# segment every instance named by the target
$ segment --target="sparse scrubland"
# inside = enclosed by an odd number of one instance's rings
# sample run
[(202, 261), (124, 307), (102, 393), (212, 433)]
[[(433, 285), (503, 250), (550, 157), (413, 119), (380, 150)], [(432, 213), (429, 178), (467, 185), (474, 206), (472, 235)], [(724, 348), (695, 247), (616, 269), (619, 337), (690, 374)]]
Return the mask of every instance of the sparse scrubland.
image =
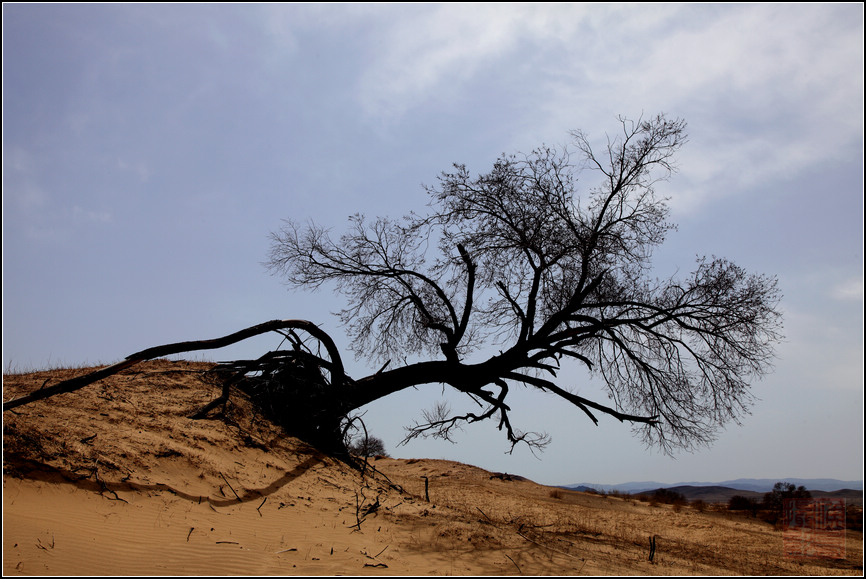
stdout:
[[(862, 532), (848, 528), (845, 559), (800, 559), (784, 557), (781, 530), (759, 517), (729, 511), (726, 505), (682, 501), (661, 495), (645, 501), (626, 495), (584, 493), (539, 485), (515, 474), (493, 473), (452, 461), (369, 457), (364, 474), (288, 436), (259, 415), (241, 392), (233, 392), (224, 412), (197, 421), (187, 418), (218, 395), (221, 387), (206, 372), (210, 363), (155, 360), (72, 393), (60, 395), (4, 413), (4, 575), (124, 575), (143, 574), (214, 575), (240, 574), (355, 575), (622, 575), (862, 575)], [(57, 370), (4, 376), (3, 391), (5, 401), (87, 370)], [(656, 549), (649, 560), (652, 539)]]

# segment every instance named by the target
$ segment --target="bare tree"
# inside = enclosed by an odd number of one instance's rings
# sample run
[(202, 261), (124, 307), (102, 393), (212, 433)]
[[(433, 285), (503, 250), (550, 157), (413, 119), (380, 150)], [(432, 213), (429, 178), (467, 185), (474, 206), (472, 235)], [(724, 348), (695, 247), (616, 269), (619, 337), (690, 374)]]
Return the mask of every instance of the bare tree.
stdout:
[[(453, 415), (446, 403), (424, 413), (424, 422), (410, 427), (408, 438), (431, 435), (449, 439), (456, 427), (494, 419), (513, 447), (522, 441), (537, 449), (547, 444), (548, 435), (518, 430), (512, 424), (508, 399), (510, 388), (523, 386), (560, 397), (597, 423), (601, 413), (635, 425), (647, 443), (668, 450), (710, 443), (719, 427), (742, 416), (751, 407), (750, 382), (770, 371), (774, 345), (782, 338), (776, 278), (750, 274), (724, 258), (698, 259), (695, 270), (679, 279), (650, 278), (652, 252), (673, 228), (665, 199), (657, 196), (654, 187), (673, 173), (675, 152), (686, 142), (685, 122), (660, 116), (647, 120), (620, 119), (621, 132), (608, 138), (602, 153), (595, 153), (586, 134), (573, 131), (576, 152), (543, 147), (529, 154), (500, 156), (489, 173), (473, 176), (463, 164), (441, 175), (436, 186), (428, 187), (430, 211), (400, 219), (351, 217), (349, 230), (335, 241), (324, 227), (290, 222), (273, 235), (267, 266), (294, 287), (310, 289), (333, 283), (347, 298), (347, 307), (339, 313), (356, 353), (385, 364), (376, 372), (358, 380), (346, 375), (336, 343), (321, 328), (306, 320), (273, 320), (221, 338), (154, 347), (128, 356), (124, 361), (5, 403), (3, 411), (83, 387), (146, 359), (187, 351), (217, 348), (266, 332), (279, 332), (292, 348), (265, 353), (260, 359), (224, 363), (218, 368), (227, 373), (222, 396), (193, 415), (200, 419), (227, 401), (232, 384), (242, 385), (288, 431), (330, 452), (343, 453), (354, 410), (404, 389), (425, 384), (447, 385), (476, 403), (476, 411)], [(610, 402), (602, 404), (574, 393), (573, 385), (557, 383), (557, 374), (569, 361), (582, 365), (605, 384)], [(598, 178), (578, 196), (579, 177)]]
[[(344, 413), (404, 389), (425, 384), (444, 384), (469, 397), (479, 410), (454, 416), (445, 405), (425, 413), (425, 423), (410, 427), (409, 438), (427, 434), (446, 438), (459, 426), (493, 418), (513, 446), (521, 441), (540, 448), (547, 442), (546, 435), (520, 431), (511, 424), (508, 391), (518, 384), (560, 397), (597, 422), (600, 413), (637, 425), (645, 441), (666, 450), (709, 443), (719, 427), (742, 416), (751, 407), (750, 382), (770, 371), (774, 345), (782, 337), (776, 278), (750, 274), (724, 258), (699, 258), (694, 272), (679, 279), (650, 278), (652, 252), (673, 228), (666, 200), (655, 193), (655, 186), (674, 172), (674, 155), (686, 141), (685, 122), (660, 116), (647, 120), (620, 119), (621, 133), (609, 137), (602, 152), (596, 153), (587, 134), (573, 131), (576, 153), (544, 147), (529, 154), (500, 156), (489, 173), (473, 176), (463, 164), (441, 175), (436, 186), (428, 187), (430, 211), (400, 219), (351, 217), (349, 230), (336, 241), (323, 227), (288, 222), (273, 235), (267, 267), (294, 287), (310, 289), (333, 283), (347, 298), (347, 306), (339, 313), (356, 353), (385, 364), (378, 372), (357, 380), (346, 377), (332, 388)], [(575, 360), (604, 382), (611, 402), (603, 404), (582, 397), (555, 380), (565, 360)], [(578, 196), (578, 177), (598, 179)], [(421, 355), (426, 361), (405, 362)]]

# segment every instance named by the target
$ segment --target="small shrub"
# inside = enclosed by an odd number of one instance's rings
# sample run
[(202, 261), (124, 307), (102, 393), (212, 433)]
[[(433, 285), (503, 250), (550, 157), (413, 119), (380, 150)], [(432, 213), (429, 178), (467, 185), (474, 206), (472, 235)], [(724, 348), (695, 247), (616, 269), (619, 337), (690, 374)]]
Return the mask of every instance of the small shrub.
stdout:
[(356, 456), (364, 457), (383, 456), (388, 457), (384, 443), (380, 438), (371, 436), (366, 438), (360, 438), (352, 442), (348, 447), (349, 452)]
[(756, 499), (739, 495), (735, 495), (730, 498), (728, 505), (728, 511), (750, 511), (755, 517), (760, 505)]
[(559, 500), (563, 498), (563, 493), (561, 489), (557, 488), (554, 488), (550, 490), (549, 495), (551, 498)]
[(688, 502), (684, 495), (678, 492), (663, 488), (660, 488), (651, 493), (643, 493), (635, 495), (626, 495), (626, 497), (639, 500), (643, 502), (647, 502), (654, 507), (660, 504), (668, 504), (681, 507), (687, 505)]

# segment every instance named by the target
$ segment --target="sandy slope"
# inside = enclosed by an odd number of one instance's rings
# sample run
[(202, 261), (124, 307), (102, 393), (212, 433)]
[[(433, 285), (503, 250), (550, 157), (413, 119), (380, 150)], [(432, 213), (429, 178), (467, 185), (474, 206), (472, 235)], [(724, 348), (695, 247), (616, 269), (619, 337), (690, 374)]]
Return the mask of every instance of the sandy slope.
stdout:
[[(846, 560), (798, 560), (783, 557), (781, 533), (765, 523), (722, 513), (694, 511), (552, 489), (515, 477), (499, 477), (477, 468), (447, 461), (379, 459), (369, 463), (377, 470), (365, 476), (293, 439), (282, 437), (272, 425), (256, 417), (240, 394), (230, 403), (226, 419), (190, 420), (187, 416), (217, 395), (219, 389), (202, 374), (209, 364), (152, 361), (84, 389), (4, 413), (3, 574), (108, 575), (171, 574), (185, 575), (286, 574), (322, 575), (649, 574), (862, 574), (862, 533), (849, 532)], [(46, 373), (4, 376), (3, 400), (83, 372), (60, 370)], [(657, 550), (653, 563), (648, 562), (648, 540), (657, 535)], [(430, 500), (425, 500), (425, 476)]]

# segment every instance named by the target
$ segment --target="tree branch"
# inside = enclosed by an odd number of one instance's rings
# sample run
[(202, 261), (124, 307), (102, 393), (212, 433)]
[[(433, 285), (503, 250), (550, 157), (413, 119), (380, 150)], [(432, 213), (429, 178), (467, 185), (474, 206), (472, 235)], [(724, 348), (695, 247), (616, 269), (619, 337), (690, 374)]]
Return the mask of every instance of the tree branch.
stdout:
[(313, 323), (305, 320), (273, 320), (215, 339), (181, 342), (153, 347), (127, 356), (124, 360), (108, 367), (38, 390), (28, 395), (3, 403), (3, 412), (62, 393), (73, 392), (97, 381), (106, 378), (143, 361), (180, 353), (221, 348), (254, 336), (268, 332), (289, 328), (302, 329), (325, 345), (331, 360), (332, 385), (340, 386), (345, 378), (345, 373), (339, 352), (330, 336)]

